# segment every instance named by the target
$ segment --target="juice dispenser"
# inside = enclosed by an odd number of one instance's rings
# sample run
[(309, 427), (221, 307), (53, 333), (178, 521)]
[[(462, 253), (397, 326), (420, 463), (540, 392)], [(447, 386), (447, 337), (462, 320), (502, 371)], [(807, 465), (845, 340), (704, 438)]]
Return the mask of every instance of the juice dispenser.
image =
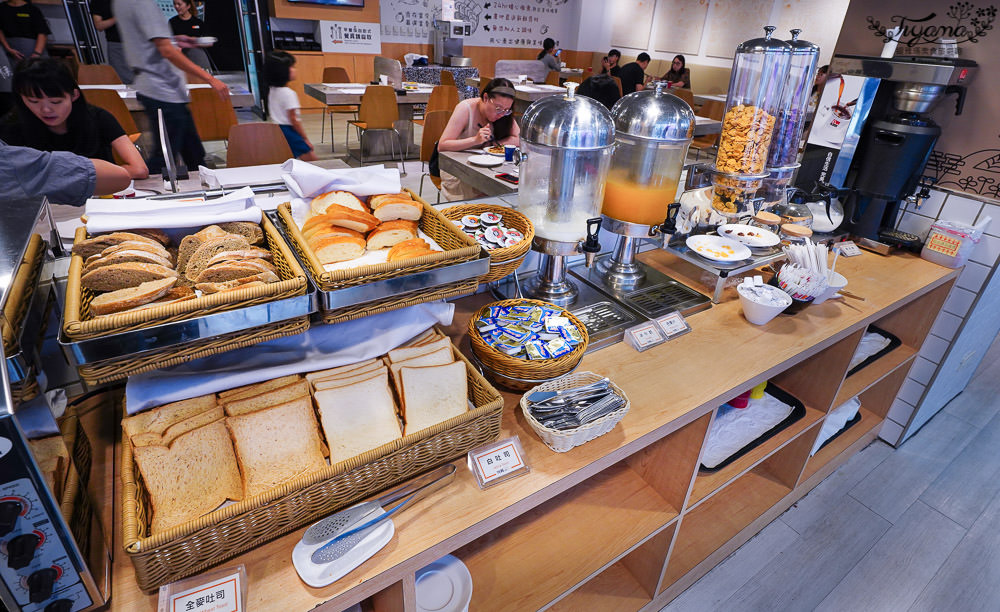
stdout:
[(525, 283), (524, 291), (527, 296), (565, 306), (575, 302), (579, 290), (566, 276), (565, 256), (586, 254), (590, 265), (600, 248), (597, 239), (605, 182), (615, 143), (615, 128), (609, 111), (594, 99), (575, 95), (576, 84), (568, 82), (566, 95), (542, 98), (529, 106), (522, 117), (521, 138), (521, 165), (518, 209), (533, 222), (535, 233), (532, 249), (541, 253), (538, 274)]

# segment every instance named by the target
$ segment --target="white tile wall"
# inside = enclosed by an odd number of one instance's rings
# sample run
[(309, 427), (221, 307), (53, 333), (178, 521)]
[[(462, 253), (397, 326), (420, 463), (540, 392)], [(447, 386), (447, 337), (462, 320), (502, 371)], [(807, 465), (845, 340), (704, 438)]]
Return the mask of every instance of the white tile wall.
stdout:
[(940, 363), (949, 346), (950, 342), (933, 334), (929, 334), (921, 347), (920, 356), (934, 363)]
[(971, 261), (966, 264), (965, 268), (960, 275), (957, 281), (957, 286), (973, 292), (978, 293), (989, 274), (992, 268)]
[(919, 207), (907, 204), (908, 210), (928, 217), (937, 218), (939, 215), (948, 193), (943, 191), (931, 190), (930, 195), (927, 199), (923, 201)]
[(956, 287), (952, 290), (943, 307), (947, 312), (957, 315), (961, 317), (965, 317), (976, 297), (975, 293)]
[(982, 220), (987, 216), (991, 217), (992, 220), (990, 224), (986, 229), (986, 234), (991, 234), (996, 236), (1000, 236), (1000, 206), (993, 204), (985, 203), (977, 220), (977, 223)]
[(887, 417), (898, 423), (904, 424), (908, 422), (911, 415), (916, 408), (912, 405), (897, 398), (893, 403), (888, 412)]
[(909, 378), (925, 385), (931, 380), (937, 368), (937, 364), (922, 357), (918, 356), (908, 374)]
[(934, 219), (922, 215), (909, 212), (904, 212), (898, 223), (898, 230), (918, 235), (922, 240), (926, 240), (929, 230)]
[(985, 234), (982, 238), (970, 258), (970, 259), (976, 262), (992, 267), (1000, 256), (1000, 238)]
[(950, 343), (954, 338), (963, 320), (961, 317), (945, 312), (942, 310), (936, 319), (934, 324), (931, 329), (932, 334), (945, 340)]
[(945, 202), (940, 214), (940, 218), (951, 221), (955, 221), (970, 224), (974, 224), (982, 207), (982, 203), (976, 200), (960, 196), (954, 194), (950, 194)]
[(899, 442), (903, 430), (903, 426), (891, 420), (887, 419), (883, 421), (883, 425), (878, 436), (893, 446)]
[(925, 386), (914, 380), (908, 378), (901, 387), (900, 391), (897, 398), (902, 400), (914, 406), (918, 405), (924, 391)]

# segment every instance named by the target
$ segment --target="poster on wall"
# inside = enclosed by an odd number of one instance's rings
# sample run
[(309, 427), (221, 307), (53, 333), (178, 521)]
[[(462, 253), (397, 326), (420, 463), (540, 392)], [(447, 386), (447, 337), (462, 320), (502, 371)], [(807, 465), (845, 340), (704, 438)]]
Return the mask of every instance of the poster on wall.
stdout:
[(326, 53), (357, 53), (377, 55), (381, 53), (381, 42), (379, 24), (358, 22), (326, 21), (319, 21), (316, 26), (315, 39), (321, 42), (322, 51)]
[(699, 54), (708, 8), (708, 2), (691, 2), (687, 0), (661, 0), (657, 4), (657, 21), (653, 43), (654, 49), (659, 52), (668, 52), (695, 55)]
[[(577, 7), (568, 0), (453, 0), (454, 19), (471, 24), (471, 35), (464, 40), (465, 45), (477, 46), (541, 48), (544, 38), (553, 38), (559, 47), (575, 45), (573, 28)], [(384, 42), (430, 44), (435, 20), (442, 18), (440, 6), (426, 0), (380, 0), (381, 37)]]
[(614, 3), (611, 42), (612, 47), (622, 47), (632, 49), (646, 49), (649, 45), (650, 32), (655, 4), (654, 0), (618, 0)]

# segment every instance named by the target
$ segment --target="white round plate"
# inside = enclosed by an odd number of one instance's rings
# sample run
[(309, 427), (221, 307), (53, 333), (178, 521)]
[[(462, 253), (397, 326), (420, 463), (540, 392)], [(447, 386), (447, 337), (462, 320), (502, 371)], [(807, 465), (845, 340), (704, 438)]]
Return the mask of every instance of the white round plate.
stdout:
[(718, 236), (733, 240), (752, 248), (764, 248), (776, 245), (781, 241), (778, 235), (768, 230), (744, 224), (724, 224), (717, 229)]
[(493, 167), (502, 165), (504, 162), (503, 158), (491, 155), (473, 155), (468, 160), (469, 163), (476, 166), (487, 167)]
[(500, 150), (500, 152), (492, 152), (489, 147), (482, 148), (482, 153), (487, 154), (485, 155), (504, 157), (505, 153), (503, 149)]
[(420, 612), (462, 612), (468, 609), (473, 589), (472, 577), (467, 568), (459, 559), (451, 555), (447, 555), (416, 571), (415, 575), (416, 589), (416, 609)]
[(722, 262), (733, 262), (740, 261), (750, 258), (752, 254), (748, 247), (738, 242), (717, 236), (707, 235), (697, 235), (686, 238), (686, 244), (692, 251), (707, 259)]

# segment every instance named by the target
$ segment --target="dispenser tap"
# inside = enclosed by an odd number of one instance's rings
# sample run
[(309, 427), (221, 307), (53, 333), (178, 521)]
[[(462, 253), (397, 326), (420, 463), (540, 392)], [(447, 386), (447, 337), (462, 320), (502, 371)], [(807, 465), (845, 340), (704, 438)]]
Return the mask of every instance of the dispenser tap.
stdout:
[(585, 254), (585, 264), (588, 269), (592, 266), (597, 254), (601, 251), (601, 246), (598, 240), (598, 236), (602, 222), (602, 217), (587, 219), (587, 237), (580, 249)]

